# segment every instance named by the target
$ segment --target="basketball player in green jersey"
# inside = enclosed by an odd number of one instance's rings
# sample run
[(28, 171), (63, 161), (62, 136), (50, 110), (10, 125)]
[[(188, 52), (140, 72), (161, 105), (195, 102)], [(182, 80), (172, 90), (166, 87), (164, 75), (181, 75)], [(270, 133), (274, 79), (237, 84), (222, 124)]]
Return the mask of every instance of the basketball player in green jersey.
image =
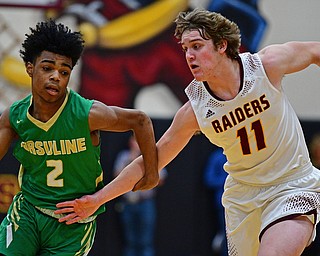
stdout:
[[(176, 19), (176, 36), (180, 41), (188, 65), (195, 79), (187, 87), (185, 91), (190, 100), (178, 110), (171, 125), (157, 143), (158, 161), (159, 170), (171, 162), (187, 144), (194, 134), (200, 131), (214, 144), (222, 147), (227, 158), (224, 168), (228, 174), (222, 199), (225, 210), (228, 245), (228, 255), (233, 256), (299, 256), (314, 239), (316, 226), (320, 219), (320, 171), (311, 164), (303, 132), (298, 119), (284, 92), (282, 81), (286, 75), (303, 70), (312, 64), (320, 66), (320, 42), (291, 42), (268, 46), (255, 53), (239, 53), (240, 39), (240, 30), (236, 24), (217, 13), (196, 9), (190, 12), (181, 12)], [(114, 186), (112, 181), (109, 186), (91, 195), (85, 196), (77, 200), (58, 204), (62, 209), (55, 213), (71, 213), (60, 220), (70, 223), (90, 215), (99, 205), (108, 201), (113, 195)], [(134, 176), (141, 171), (135, 161), (133, 165), (128, 165), (123, 171)], [(73, 219), (75, 213), (77, 217)]]
[(83, 51), (84, 43), (80, 32), (73, 32), (67, 27), (51, 20), (46, 22), (39, 22), (23, 42), (20, 53), (25, 63), (27, 73), (31, 78), (32, 88), (32, 94), (21, 100), (14, 103), (2, 113), (0, 120), (0, 159), (5, 155), (11, 144), (15, 141), (14, 155), (21, 164), (19, 179), (21, 190), (14, 198), (7, 215), (0, 227), (0, 255), (87, 255), (93, 244), (96, 228), (95, 216), (104, 211), (104, 206), (100, 206), (93, 214), (75, 225), (67, 225), (58, 221), (63, 215), (53, 213), (57, 203), (94, 193), (103, 187), (102, 169), (100, 163), (100, 144), (99, 131), (112, 131), (116, 132), (133, 131), (142, 153), (144, 161), (143, 165), (147, 171), (139, 182), (127, 181), (125, 173), (120, 175), (120, 180), (131, 183), (133, 190), (153, 188), (158, 183), (157, 158), (152, 122), (146, 114), (138, 110), (107, 106), (98, 101), (85, 99), (67, 87), (73, 67), (75, 66)]

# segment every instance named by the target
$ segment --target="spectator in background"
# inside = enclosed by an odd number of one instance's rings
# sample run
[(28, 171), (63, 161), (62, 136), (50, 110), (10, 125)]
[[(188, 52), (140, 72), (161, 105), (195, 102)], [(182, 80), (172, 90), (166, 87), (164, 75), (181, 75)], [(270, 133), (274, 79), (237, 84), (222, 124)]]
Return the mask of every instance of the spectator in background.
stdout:
[(222, 203), (222, 196), (224, 189), (224, 184), (227, 174), (223, 167), (227, 160), (223, 152), (222, 148), (218, 147), (210, 154), (206, 165), (204, 171), (204, 183), (213, 193), (213, 198), (214, 210), (216, 211), (217, 221), (217, 229), (214, 237), (212, 241), (212, 248), (213, 252), (217, 255), (226, 256), (228, 255), (227, 250), (227, 246), (225, 228), (225, 224), (224, 209)]
[[(155, 197), (156, 195), (156, 189), (146, 190), (134, 192), (131, 191), (121, 196), (120, 200), (116, 207), (120, 214), (121, 225), (123, 226), (125, 242), (123, 256), (155, 256), (154, 245), (154, 235), (155, 231), (157, 210)], [(139, 146), (133, 134), (129, 139), (128, 144), (128, 149), (119, 152), (114, 164), (114, 175), (117, 176), (122, 170), (127, 165), (141, 154)], [(160, 185), (164, 180), (167, 172), (165, 170), (160, 173)]]

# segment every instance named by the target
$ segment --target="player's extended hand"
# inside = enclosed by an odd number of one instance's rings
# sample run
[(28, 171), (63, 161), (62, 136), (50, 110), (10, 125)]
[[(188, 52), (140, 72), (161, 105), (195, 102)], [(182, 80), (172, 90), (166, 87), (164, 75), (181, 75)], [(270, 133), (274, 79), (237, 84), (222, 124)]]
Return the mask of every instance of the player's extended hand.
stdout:
[(100, 206), (96, 201), (96, 199), (94, 195), (86, 195), (76, 200), (62, 202), (57, 204), (56, 207), (60, 209), (55, 211), (55, 214), (66, 214), (65, 216), (60, 218), (58, 222), (66, 222), (67, 225), (72, 224), (84, 219), (90, 216), (95, 213), (95, 212)]
[(151, 189), (155, 187), (159, 184), (159, 173), (157, 172), (153, 174), (149, 174), (142, 177), (135, 185), (132, 190), (132, 191), (143, 190), (147, 190)]

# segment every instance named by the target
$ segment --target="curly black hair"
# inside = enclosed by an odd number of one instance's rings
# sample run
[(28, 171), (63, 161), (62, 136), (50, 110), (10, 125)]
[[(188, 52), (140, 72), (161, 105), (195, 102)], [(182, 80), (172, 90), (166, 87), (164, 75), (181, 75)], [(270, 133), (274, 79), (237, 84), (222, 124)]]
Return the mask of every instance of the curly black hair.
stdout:
[(21, 57), (25, 63), (34, 63), (37, 57), (39, 57), (43, 51), (47, 51), (55, 53), (61, 55), (66, 56), (72, 59), (72, 67), (75, 66), (83, 51), (84, 47), (84, 41), (80, 32), (72, 32), (68, 27), (63, 24), (57, 24), (54, 20), (50, 20), (37, 23), (36, 28), (30, 28), (31, 34), (25, 34), (26, 38), (22, 44), (22, 48), (19, 52)]

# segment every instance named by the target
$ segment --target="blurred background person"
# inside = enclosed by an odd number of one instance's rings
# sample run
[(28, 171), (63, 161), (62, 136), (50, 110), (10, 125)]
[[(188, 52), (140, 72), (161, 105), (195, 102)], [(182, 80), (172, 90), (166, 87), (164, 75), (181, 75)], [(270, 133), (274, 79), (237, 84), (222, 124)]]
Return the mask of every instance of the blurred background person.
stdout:
[(212, 243), (212, 249), (215, 255), (226, 256), (228, 255), (225, 227), (225, 223), (224, 210), (221, 199), (224, 189), (224, 184), (227, 174), (223, 167), (227, 160), (223, 152), (222, 148), (218, 147), (210, 154), (204, 170), (204, 183), (206, 187), (210, 189), (213, 193), (213, 204), (215, 212), (217, 217), (216, 228), (216, 232), (213, 238)]
[[(124, 232), (124, 241), (123, 256), (155, 256), (154, 241), (154, 237), (156, 225), (157, 208), (156, 203), (156, 188), (150, 190), (142, 190), (134, 192), (131, 191), (120, 197), (119, 201), (116, 205), (116, 210), (119, 211), (121, 224)], [(114, 175), (117, 176), (122, 170), (128, 164), (141, 154), (138, 143), (136, 142), (135, 138), (132, 134), (128, 141), (128, 148), (119, 152), (114, 164)], [(164, 168), (160, 173), (160, 181), (159, 185), (163, 184), (164, 180), (167, 176), (167, 172)]]

